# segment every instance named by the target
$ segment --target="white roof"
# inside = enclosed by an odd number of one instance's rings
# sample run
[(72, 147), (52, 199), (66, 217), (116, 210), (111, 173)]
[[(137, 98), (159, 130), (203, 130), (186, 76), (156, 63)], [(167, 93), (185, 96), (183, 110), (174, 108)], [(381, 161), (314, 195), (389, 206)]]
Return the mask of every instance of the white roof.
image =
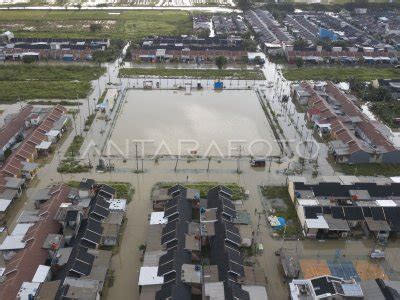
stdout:
[(137, 283), (141, 286), (150, 285), (156, 285), (163, 284), (164, 282), (164, 277), (162, 276), (157, 276), (158, 271), (158, 267), (141, 267), (139, 277), (139, 283)]
[(0, 199), (0, 212), (5, 212), (11, 203), (11, 200), (4, 199)]
[(268, 297), (266, 289), (264, 286), (248, 285), (242, 285), (242, 289), (248, 292), (249, 294), (250, 299), (264, 300), (268, 300)]
[(25, 235), (21, 235), (17, 236), (17, 235), (12, 236), (10, 235), (6, 237), (3, 242), (0, 246), (0, 251), (14, 250), (21, 249), (25, 248), (26, 243), (21, 241), (24, 239)]
[(61, 132), (58, 130), (51, 130), (44, 135), (54, 137), (59, 136), (57, 135)]
[(167, 223), (168, 219), (166, 218), (164, 218), (164, 212), (152, 212), (151, 214), (150, 221), (150, 225), (165, 224)]
[(223, 300), (225, 299), (224, 288), (223, 282), (206, 282), (205, 285), (205, 296), (208, 297), (210, 298), (208, 299), (219, 300)]
[(326, 221), (324, 217), (322, 216), (317, 216), (317, 219), (305, 219), (305, 222), (308, 229), (329, 229), (329, 226)]
[(266, 60), (266, 57), (264, 53), (260, 52), (248, 52), (248, 54), (247, 54), (249, 59), (255, 59), (256, 56), (257, 58), (257, 56), (261, 58), (262, 59)]
[(50, 267), (48, 266), (43, 265), (39, 265), (34, 276), (32, 280), (32, 282), (36, 282), (40, 283), (45, 282), (50, 271)]
[(317, 199), (297, 199), (297, 200), (299, 204), (299, 205), (304, 206), (319, 206), (319, 203)]
[(1, 269), (0, 267), (0, 276), (4, 276), (3, 275), (5, 272), (6, 268), (2, 267)]
[(11, 234), (11, 236), (25, 235), (29, 229), (30, 227), (34, 225), (34, 223), (18, 223), (15, 227)]
[(126, 206), (127, 200), (125, 199), (112, 199), (109, 201), (110, 205), (109, 210), (112, 211), (124, 211), (126, 210)]
[(390, 177), (391, 180), (395, 183), (400, 183), (400, 176), (395, 176), (397, 177)]
[(398, 205), (392, 200), (388, 199), (387, 199), (385, 200), (376, 200), (377, 205), (383, 207), (394, 207)]
[(30, 295), (35, 296), (39, 288), (40, 283), (32, 282), (23, 282), (19, 291), (17, 295), (17, 298), (21, 300), (26, 300), (30, 299), (29, 296)]
[(46, 141), (42, 141), (38, 146), (37, 144), (35, 148), (38, 149), (42, 149), (46, 150), (50, 148), (51, 144), (51, 142)]

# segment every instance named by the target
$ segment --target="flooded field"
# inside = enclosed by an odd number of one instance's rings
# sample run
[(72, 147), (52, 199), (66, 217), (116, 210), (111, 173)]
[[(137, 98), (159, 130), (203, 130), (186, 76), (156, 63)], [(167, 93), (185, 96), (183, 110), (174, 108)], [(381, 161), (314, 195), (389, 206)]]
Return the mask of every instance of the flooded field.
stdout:
[(112, 144), (104, 150), (112, 155), (132, 157), (135, 153), (135, 143), (139, 144), (138, 152), (140, 156), (180, 155), (184, 156), (195, 153), (200, 156), (227, 156), (250, 155), (259, 156), (279, 154), (278, 148), (257, 97), (253, 90), (241, 90), (217, 92), (212, 90), (194, 91), (189, 95), (182, 91), (163, 90), (153, 91), (129, 90), (111, 137)]

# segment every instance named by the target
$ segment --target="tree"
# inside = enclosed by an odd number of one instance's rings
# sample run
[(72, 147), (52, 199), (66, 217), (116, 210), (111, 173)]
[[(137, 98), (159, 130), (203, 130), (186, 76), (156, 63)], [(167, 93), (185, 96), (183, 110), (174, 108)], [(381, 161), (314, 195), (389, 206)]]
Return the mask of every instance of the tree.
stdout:
[(259, 56), (256, 56), (254, 59), (254, 63), (257, 65), (263, 66), (265, 62), (266, 61)]
[(224, 56), (218, 56), (217, 58), (216, 56), (215, 63), (219, 70), (223, 69), (226, 65), (227, 65), (228, 61), (226, 57)]
[(296, 49), (303, 49), (308, 45), (307, 41), (303, 40), (305, 39), (300, 38), (300, 39), (295, 40), (293, 44)]
[(248, 0), (239, 0), (238, 3), (238, 7), (244, 11), (245, 10), (249, 9), (250, 7), (250, 1)]
[(90, 25), (90, 32), (97, 32), (102, 30), (102, 26), (101, 24), (93, 23), (91, 24)]
[(34, 56), (26, 55), (24, 57), (23, 55), (22, 61), (27, 64), (28, 64), (32, 63), (36, 61), (36, 58)]
[(303, 58), (300, 57), (296, 57), (295, 63), (296, 63), (297, 68), (298, 68), (302, 67), (304, 63)]

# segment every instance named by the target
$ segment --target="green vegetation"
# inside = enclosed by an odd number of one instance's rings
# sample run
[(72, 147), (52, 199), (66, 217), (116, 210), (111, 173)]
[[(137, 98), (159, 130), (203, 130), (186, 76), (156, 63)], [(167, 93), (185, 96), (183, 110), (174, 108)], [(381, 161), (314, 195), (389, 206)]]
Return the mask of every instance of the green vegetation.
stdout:
[(61, 65), (53, 66), (49, 65), (23, 64), (4, 64), (0, 66), (0, 81), (23, 81), (27, 80), (36, 81), (89, 81), (99, 78), (105, 71), (105, 68), (88, 66), (70, 65)]
[(68, 158), (61, 161), (57, 169), (58, 172), (61, 173), (79, 173), (88, 172), (91, 168), (91, 166), (89, 165), (84, 165), (79, 163), (79, 161), (77, 161), (72, 158)]
[(68, 156), (73, 157), (79, 154), (80, 149), (84, 141), (84, 137), (80, 135), (75, 135), (77, 136), (74, 136), (73, 140), (67, 150), (65, 155)]
[(347, 175), (366, 176), (376, 176), (380, 175), (388, 177), (389, 176), (398, 176), (400, 172), (400, 165), (386, 164), (370, 163), (372, 164), (359, 164), (355, 165), (345, 164), (334, 164), (332, 165), (337, 172), (341, 172)]
[[(116, 189), (117, 193), (117, 198), (126, 199), (128, 203), (131, 201), (135, 190), (131, 183), (125, 182), (117, 182), (111, 181), (113, 182), (100, 182), (100, 184), (106, 184)], [(67, 183), (71, 187), (75, 187), (75, 188), (79, 187), (79, 181), (76, 181), (72, 180)]]
[(122, 182), (101, 182), (108, 185), (116, 189), (117, 193), (117, 198), (127, 199), (128, 204), (132, 199), (134, 193), (134, 189), (131, 184), (132, 183)]
[(4, 65), (0, 66), (0, 91), (0, 102), (15, 102), (19, 99), (23, 100), (40, 99), (70, 99), (83, 98), (87, 96), (91, 89), (91, 85), (89, 81), (96, 79), (105, 71), (104, 68), (87, 66), (46, 66), (31, 64), (12, 64), (10, 65)]
[(91, 113), (93, 114), (89, 115), (85, 121), (84, 126), (84, 131), (88, 131), (94, 120), (96, 116), (96, 113)]
[(389, 127), (395, 128), (399, 126), (398, 124), (395, 124), (394, 119), (400, 117), (400, 102), (393, 98), (391, 93), (389, 89), (384, 86), (374, 87), (373, 85), (369, 85), (365, 82), (351, 76), (348, 80), (351, 91), (359, 98), (369, 103), (369, 108), (382, 122), (386, 123)]
[(0, 13), (0, 29), (12, 31), (18, 37), (65, 38), (80, 38), (84, 37), (91, 38), (132, 39), (139, 38), (148, 35), (173, 35), (190, 34), (192, 31), (192, 21), (189, 12), (168, 10), (162, 11), (143, 10), (129, 11), (84, 10), (72, 11), (52, 11), (48, 10), (32, 11), (7, 10)]
[(289, 238), (298, 237), (302, 236), (301, 231), (301, 226), (298, 219), (297, 213), (289, 195), (288, 190), (286, 186), (262, 186), (261, 189), (262, 194), (270, 204), (272, 209), (276, 210), (275, 211), (274, 215), (278, 217), (283, 217), (286, 221), (286, 230), (282, 229), (275, 232), (282, 236), (285, 235), (285, 238)]
[(370, 103), (369, 107), (372, 112), (383, 122), (389, 126), (393, 128), (395, 128), (400, 126), (394, 123), (394, 118), (399, 118), (400, 116), (400, 105), (399, 101), (395, 100), (390, 101), (392, 102), (378, 102)]
[[(195, 183), (179, 183), (186, 187), (199, 190), (201, 199), (202, 198), (206, 198), (209, 190), (214, 187), (221, 184), (215, 182), (199, 182)], [(232, 200), (240, 200), (245, 198), (244, 188), (240, 186), (235, 183), (225, 183), (227, 184), (222, 184), (232, 190), (233, 193)], [(175, 185), (177, 183), (161, 183), (156, 185), (153, 189), (160, 188), (169, 188)]]
[(304, 67), (299, 69), (291, 68), (287, 68), (283, 69), (283, 76), (288, 80), (294, 81), (301, 80), (321, 80), (344, 81), (348, 80), (349, 77), (353, 77), (364, 81), (368, 81), (376, 79), (400, 79), (400, 70), (392, 67), (384, 68), (356, 67), (357, 68), (351, 67)]
[(255, 80), (264, 80), (265, 78), (263, 72), (259, 70), (235, 69), (237, 70), (227, 69), (220, 70), (214, 69), (168, 69), (159, 67), (161, 68), (125, 68), (120, 70), (119, 76), (122, 77), (149, 76), (174, 77), (187, 77), (209, 79), (230, 78), (234, 79)]

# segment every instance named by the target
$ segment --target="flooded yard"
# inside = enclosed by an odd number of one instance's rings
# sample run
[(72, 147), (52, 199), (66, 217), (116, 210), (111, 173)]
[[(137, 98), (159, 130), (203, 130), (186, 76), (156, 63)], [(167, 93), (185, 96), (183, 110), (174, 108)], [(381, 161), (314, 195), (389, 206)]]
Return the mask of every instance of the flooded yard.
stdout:
[(217, 92), (213, 90), (193, 91), (189, 95), (183, 91), (163, 90), (153, 91), (129, 90), (111, 137), (111, 144), (104, 150), (112, 155), (131, 157), (135, 155), (135, 143), (138, 143), (138, 152), (140, 156), (184, 155), (194, 154), (205, 157), (212, 156), (226, 156), (250, 155), (259, 156), (279, 154), (278, 148), (257, 97), (253, 90), (226, 90), (222, 92)]

